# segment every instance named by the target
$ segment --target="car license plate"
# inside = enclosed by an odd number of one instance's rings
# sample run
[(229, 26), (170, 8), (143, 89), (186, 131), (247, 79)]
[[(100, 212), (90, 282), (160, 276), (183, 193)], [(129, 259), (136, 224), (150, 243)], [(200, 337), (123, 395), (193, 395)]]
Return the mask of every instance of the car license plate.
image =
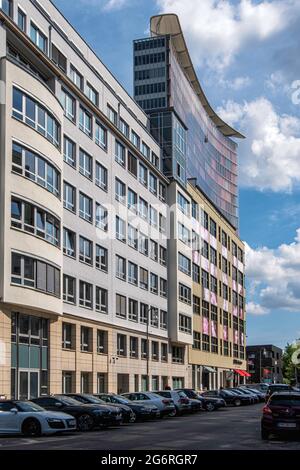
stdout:
[(295, 423), (278, 423), (278, 427), (281, 428), (296, 428), (297, 424)]

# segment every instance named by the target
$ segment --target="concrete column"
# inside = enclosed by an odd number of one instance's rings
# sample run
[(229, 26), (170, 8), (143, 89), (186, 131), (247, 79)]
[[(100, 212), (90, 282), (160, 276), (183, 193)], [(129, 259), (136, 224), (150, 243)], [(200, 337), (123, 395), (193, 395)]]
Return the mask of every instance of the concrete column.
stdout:
[(10, 398), (11, 392), (11, 376), (10, 372), (11, 368), (11, 321), (10, 312), (6, 311), (2, 311), (0, 308), (0, 394)]
[(0, 58), (5, 57), (6, 55), (6, 48), (7, 44), (6, 43), (6, 30), (3, 24), (1, 22), (0, 24)]

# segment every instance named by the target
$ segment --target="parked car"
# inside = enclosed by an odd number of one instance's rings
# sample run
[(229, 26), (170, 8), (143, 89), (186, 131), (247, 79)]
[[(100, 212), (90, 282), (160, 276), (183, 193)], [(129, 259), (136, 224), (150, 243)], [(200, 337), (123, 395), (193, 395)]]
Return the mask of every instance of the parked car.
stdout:
[(248, 398), (251, 398), (252, 404), (256, 404), (259, 403), (259, 399), (257, 395), (249, 390), (250, 389), (245, 389), (241, 387), (237, 387), (237, 388), (233, 390), (236, 390), (241, 392), (245, 395), (250, 397)]
[(161, 419), (165, 416), (176, 416), (176, 411), (175, 406), (173, 400), (168, 398), (163, 397), (153, 392), (136, 392), (132, 393), (126, 393), (121, 395), (131, 400), (139, 402), (140, 403), (156, 405), (159, 410)]
[(243, 393), (242, 391), (237, 388), (229, 388), (228, 390), (232, 393), (244, 398), (245, 400), (244, 404), (250, 405), (255, 403), (253, 402), (257, 401), (256, 400), (252, 394), (251, 395)]
[(160, 412), (156, 405), (150, 404), (146, 404), (142, 403), (134, 402), (123, 396), (111, 393), (101, 393), (94, 396), (101, 398), (105, 402), (109, 404), (125, 405), (129, 407), (135, 415), (137, 420), (145, 420), (152, 419), (160, 417)]
[(268, 387), (265, 398), (266, 403), (267, 402), (271, 395), (276, 392), (286, 392), (295, 390), (290, 385), (284, 384), (269, 384)]
[(34, 399), (32, 401), (50, 411), (59, 410), (67, 413), (76, 418), (77, 428), (81, 431), (89, 431), (96, 427), (107, 427), (121, 424), (122, 420), (122, 414), (120, 409), (114, 407), (110, 407), (106, 405), (83, 404), (79, 401), (65, 395), (52, 395), (50, 396), (45, 396)]
[(260, 402), (264, 402), (265, 400), (265, 398), (266, 394), (262, 392), (258, 389), (251, 388), (249, 387), (243, 387), (245, 386), (239, 388), (244, 388), (250, 391), (256, 395), (259, 399)]
[(221, 389), (219, 390), (215, 390), (207, 391), (202, 394), (202, 396), (207, 397), (215, 397), (224, 399), (226, 403), (226, 405), (232, 405), (237, 407), (243, 405), (249, 404), (249, 398), (245, 396), (242, 394), (238, 394), (226, 389)]
[(187, 396), (190, 400), (194, 400), (198, 401), (201, 405), (201, 409), (208, 411), (213, 411), (215, 410), (226, 406), (226, 404), (223, 398), (215, 397), (210, 397), (204, 396), (196, 392), (195, 390), (191, 389), (181, 389)]
[(163, 397), (173, 400), (175, 407), (176, 415), (181, 415), (185, 413), (193, 411), (191, 402), (187, 396), (181, 391), (175, 390), (163, 390), (165, 391), (160, 391), (154, 392), (157, 394)]
[(30, 401), (10, 400), (3, 401), (0, 401), (0, 434), (22, 434), (25, 436), (37, 437), (43, 434), (47, 435), (64, 432), (72, 431), (76, 431), (76, 420), (69, 414), (59, 411), (48, 411), (35, 403)]
[(296, 432), (300, 433), (300, 393), (293, 391), (282, 391), (280, 392), (274, 392), (269, 399), (267, 404), (263, 407), (263, 413), (261, 423), (261, 436), (264, 440), (269, 438), (270, 434), (280, 434), (284, 432)]
[(129, 407), (124, 404), (114, 404), (110, 403), (109, 405), (104, 401), (98, 397), (95, 396), (90, 394), (66, 394), (66, 396), (68, 396), (77, 400), (84, 404), (93, 404), (98, 405), (111, 406), (121, 410), (122, 416), (122, 422), (127, 423), (134, 423), (136, 420), (136, 416), (133, 412), (130, 407)]
[(264, 393), (266, 393), (268, 388), (268, 384), (264, 383), (260, 383), (256, 384), (247, 384), (244, 386), (256, 389)]

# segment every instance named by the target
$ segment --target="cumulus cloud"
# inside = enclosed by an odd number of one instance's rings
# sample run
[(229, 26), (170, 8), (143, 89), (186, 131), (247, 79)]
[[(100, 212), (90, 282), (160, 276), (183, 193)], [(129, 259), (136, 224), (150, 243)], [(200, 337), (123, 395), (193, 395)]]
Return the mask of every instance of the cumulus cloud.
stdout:
[(256, 43), (263, 41), (286, 29), (300, 14), (300, 2), (296, 0), (266, 0), (258, 2), (253, 0), (238, 0), (234, 2), (229, 0), (156, 0), (162, 13), (176, 13), (179, 17), (192, 54), (196, 65), (206, 65), (217, 70), (221, 70), (229, 66), (237, 54), (244, 46), (252, 43), (254, 48)]
[(246, 274), (250, 286), (249, 293), (249, 301), (247, 307), (248, 313), (255, 315), (264, 315), (270, 313), (271, 311), (280, 309), (289, 311), (300, 312), (300, 227), (297, 231), (295, 239), (291, 244), (282, 244), (276, 249), (270, 249), (265, 247), (253, 249), (246, 243)]
[(240, 181), (241, 185), (261, 190), (271, 190), (277, 192), (289, 192), (300, 183), (300, 119), (294, 116), (278, 113), (270, 101), (263, 97), (241, 104), (231, 101), (226, 102), (224, 106), (216, 110), (225, 121), (243, 130), (247, 137), (246, 141), (240, 143)]
[(80, 0), (80, 3), (82, 3), (91, 7), (91, 6), (96, 7), (101, 10), (104, 11), (108, 12), (112, 11), (119, 10), (122, 8), (127, 6), (130, 1), (131, 0)]
[(250, 77), (246, 76), (240, 76), (242, 77), (237, 77), (231, 80), (227, 79), (225, 79), (222, 77), (218, 80), (218, 84), (223, 87), (226, 88), (231, 89), (235, 91), (238, 91), (247, 87), (251, 84), (251, 80)]

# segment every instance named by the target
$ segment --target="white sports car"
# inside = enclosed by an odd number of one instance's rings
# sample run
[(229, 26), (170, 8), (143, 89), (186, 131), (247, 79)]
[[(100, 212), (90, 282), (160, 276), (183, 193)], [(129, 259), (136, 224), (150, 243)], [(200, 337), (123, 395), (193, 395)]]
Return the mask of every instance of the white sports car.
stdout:
[(25, 436), (39, 436), (43, 434), (47, 435), (60, 432), (75, 431), (77, 426), (75, 418), (72, 416), (62, 412), (46, 411), (45, 409), (34, 403), (29, 401), (9, 400), (0, 401), (0, 434), (21, 434)]

